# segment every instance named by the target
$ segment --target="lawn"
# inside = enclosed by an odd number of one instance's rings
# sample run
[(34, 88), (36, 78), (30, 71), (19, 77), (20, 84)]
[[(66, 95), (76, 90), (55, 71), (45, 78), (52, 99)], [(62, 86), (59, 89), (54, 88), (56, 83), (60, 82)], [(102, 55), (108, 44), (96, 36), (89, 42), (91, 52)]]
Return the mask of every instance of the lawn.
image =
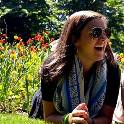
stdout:
[(13, 114), (0, 114), (0, 124), (44, 124), (45, 122), (41, 120), (37, 119), (35, 119), (27, 118), (29, 117), (25, 115)]

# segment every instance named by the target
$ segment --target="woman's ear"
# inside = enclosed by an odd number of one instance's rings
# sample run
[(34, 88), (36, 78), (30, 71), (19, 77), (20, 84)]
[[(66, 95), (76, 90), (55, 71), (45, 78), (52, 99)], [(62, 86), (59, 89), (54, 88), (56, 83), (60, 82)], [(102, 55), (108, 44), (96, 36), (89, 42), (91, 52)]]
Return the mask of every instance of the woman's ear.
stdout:
[(76, 48), (80, 47), (80, 44), (79, 39), (77, 39), (74, 45), (75, 45)]
[(72, 35), (72, 42), (76, 48), (79, 46), (78, 40), (75, 35)]

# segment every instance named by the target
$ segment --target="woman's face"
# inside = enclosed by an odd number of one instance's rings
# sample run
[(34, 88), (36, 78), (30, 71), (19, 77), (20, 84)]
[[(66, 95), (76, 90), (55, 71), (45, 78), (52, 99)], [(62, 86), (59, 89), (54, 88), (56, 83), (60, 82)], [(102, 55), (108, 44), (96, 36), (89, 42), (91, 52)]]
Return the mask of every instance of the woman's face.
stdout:
[[(77, 49), (78, 55), (79, 56), (83, 58), (88, 59), (90, 61), (98, 61), (103, 59), (105, 54), (105, 50), (107, 43), (109, 40), (106, 35), (105, 31), (103, 30), (107, 28), (107, 25), (105, 21), (101, 18), (96, 18), (98, 19), (95, 19), (91, 21), (85, 26), (81, 32), (80, 38), (77, 41), (75, 45)], [(100, 28), (102, 29), (102, 33), (98, 38), (94, 38), (92, 34), (92, 32), (94, 28)]]

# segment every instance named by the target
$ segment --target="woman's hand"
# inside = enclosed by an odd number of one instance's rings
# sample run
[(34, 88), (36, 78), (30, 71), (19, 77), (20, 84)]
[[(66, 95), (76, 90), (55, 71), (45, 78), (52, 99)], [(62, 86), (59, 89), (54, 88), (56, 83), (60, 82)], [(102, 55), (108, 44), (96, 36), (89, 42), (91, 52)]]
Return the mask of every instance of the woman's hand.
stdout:
[(72, 113), (69, 114), (69, 119), (68, 117), (69, 124), (74, 124), (72, 123), (78, 124), (76, 123), (80, 124), (78, 123), (83, 124), (88, 124), (88, 122), (87, 122), (89, 119), (88, 109), (86, 104), (84, 103), (82, 103), (78, 105), (72, 112)]

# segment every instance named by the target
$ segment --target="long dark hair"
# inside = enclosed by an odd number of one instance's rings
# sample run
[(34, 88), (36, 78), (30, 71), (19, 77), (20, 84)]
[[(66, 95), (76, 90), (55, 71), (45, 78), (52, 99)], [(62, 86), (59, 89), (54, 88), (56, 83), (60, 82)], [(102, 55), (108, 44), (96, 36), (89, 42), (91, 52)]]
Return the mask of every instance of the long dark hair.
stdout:
[[(106, 17), (103, 15), (99, 13), (91, 11), (80, 11), (71, 15), (68, 19), (65, 24), (62, 32), (60, 37), (56, 48), (49, 56), (45, 61), (42, 66), (41, 73), (41, 79), (45, 82), (57, 82), (57, 81), (60, 77), (61, 76), (66, 73), (67, 74), (68, 74), (72, 66), (73, 61), (76, 51), (75, 44), (77, 40), (80, 36), (81, 31), (86, 25), (89, 21), (91, 21), (96, 18), (104, 18), (104, 19), (106, 23), (108, 22)], [(107, 44), (106, 51), (106, 55), (110, 60), (114, 60), (111, 48), (109, 45), (110, 44)]]

